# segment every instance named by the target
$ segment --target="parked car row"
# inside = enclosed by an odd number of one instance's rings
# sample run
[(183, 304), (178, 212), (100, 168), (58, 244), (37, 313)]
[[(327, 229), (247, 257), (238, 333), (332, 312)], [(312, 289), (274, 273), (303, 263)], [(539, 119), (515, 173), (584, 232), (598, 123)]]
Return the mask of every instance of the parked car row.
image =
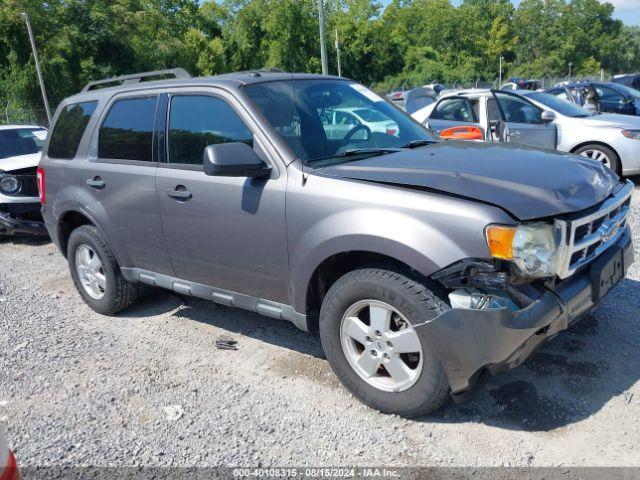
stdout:
[[(382, 411), (410, 416), (431, 412), (451, 397), (462, 401), (491, 374), (519, 366), (539, 345), (591, 311), (624, 274), (633, 260), (628, 214), (633, 184), (615, 175), (640, 173), (640, 118), (591, 111), (550, 94), (530, 90), (500, 91), (475, 89), (450, 92), (423, 87), (402, 94), (402, 107), (426, 128), (362, 85), (341, 78), (267, 71), (246, 72), (194, 80), (181, 69), (95, 81), (57, 107), (50, 134), (39, 126), (12, 126), (1, 128), (0, 233), (42, 233), (44, 227), (69, 263), (70, 274), (81, 297), (94, 311), (111, 316), (134, 303), (144, 283), (291, 321), (302, 330), (319, 331), (325, 355), (341, 382), (365, 403)], [(432, 132), (476, 141), (445, 142)]]
[(566, 83), (546, 90), (546, 92), (557, 97), (571, 102), (593, 111), (600, 112), (618, 113), (627, 115), (640, 116), (640, 91), (622, 84), (610, 82), (611, 83), (599, 82), (579, 82), (575, 83)]
[[(530, 97), (516, 92), (468, 91), (442, 96), (413, 114), (434, 131), (450, 128), (485, 142), (446, 142), (373, 92), (349, 79), (258, 70), (193, 80), (185, 71), (177, 69), (96, 81), (58, 105), (37, 172), (40, 199), (47, 232), (67, 260), (74, 285), (89, 308), (110, 316), (133, 305), (144, 283), (286, 320), (304, 330), (318, 331), (325, 355), (338, 378), (361, 401), (384, 412), (416, 417), (435, 410), (449, 399), (464, 400), (490, 375), (519, 366), (538, 346), (590, 312), (624, 275), (633, 260), (632, 236), (627, 220), (633, 186), (604, 165), (630, 172), (637, 167), (618, 151), (605, 160), (583, 149), (581, 157), (553, 152), (550, 148), (575, 149), (569, 139), (582, 130), (604, 131), (602, 116), (548, 95)], [(636, 143), (631, 126), (615, 124), (609, 134)], [(593, 144), (593, 134), (586, 134), (586, 146)]]
[(422, 109), (412, 115), (415, 119), (437, 133), (449, 128), (459, 126), (474, 126), (482, 132), (482, 140), (486, 141), (518, 144), (558, 150), (584, 156), (602, 162), (620, 175), (640, 175), (640, 117), (591, 111), (548, 93), (528, 90), (514, 91), (468, 90), (442, 96), (437, 102)]

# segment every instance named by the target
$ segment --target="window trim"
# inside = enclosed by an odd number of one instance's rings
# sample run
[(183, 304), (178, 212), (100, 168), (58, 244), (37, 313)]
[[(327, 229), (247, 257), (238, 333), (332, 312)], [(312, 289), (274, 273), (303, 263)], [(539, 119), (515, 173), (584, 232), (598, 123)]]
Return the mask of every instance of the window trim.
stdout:
[[(100, 99), (88, 99), (84, 100), (62, 104), (53, 124), (53, 128), (49, 128), (46, 142), (43, 146), (41, 153), (48, 158), (57, 160), (72, 161), (77, 158), (84, 139), (90, 130), (91, 123), (97, 112), (100, 114)], [(50, 147), (54, 132), (58, 124), (62, 112), (69, 107), (77, 105), (85, 104), (88, 103), (96, 103), (95, 107), (88, 120), (81, 135), (73, 157), (59, 157), (50, 155)]]
[[(114, 95), (105, 106), (103, 110), (95, 131), (93, 139), (95, 143), (95, 156), (90, 157), (90, 162), (95, 163), (101, 163), (125, 165), (138, 166), (145, 166), (157, 168), (159, 163), (157, 157), (158, 155), (155, 143), (156, 141), (156, 119), (160, 102), (161, 92), (139, 92), (137, 91)], [(99, 146), (100, 132), (106, 119), (112, 108), (118, 101), (142, 98), (149, 98), (156, 97), (156, 103), (153, 122), (152, 124), (151, 161), (126, 159), (118, 159), (102, 157), (99, 156)]]
[[(245, 120), (233, 102), (214, 92), (189, 89), (185, 91), (169, 91), (165, 92), (166, 99), (165, 110), (163, 115), (164, 119), (164, 140), (163, 145), (158, 144), (159, 150), (162, 149), (163, 153), (163, 161), (158, 164), (158, 168), (194, 171), (199, 171), (204, 172), (204, 166), (201, 164), (188, 164), (169, 162), (170, 155), (169, 146), (170, 114), (171, 114), (172, 98), (189, 96), (196, 97), (209, 97), (220, 100), (229, 106), (235, 113), (252, 135), (254, 144), (252, 148), (255, 150), (256, 146), (268, 157), (266, 150), (255, 131)], [(274, 167), (272, 159), (262, 158), (272, 169), (272, 178), (274, 178), (273, 173), (278, 171)]]

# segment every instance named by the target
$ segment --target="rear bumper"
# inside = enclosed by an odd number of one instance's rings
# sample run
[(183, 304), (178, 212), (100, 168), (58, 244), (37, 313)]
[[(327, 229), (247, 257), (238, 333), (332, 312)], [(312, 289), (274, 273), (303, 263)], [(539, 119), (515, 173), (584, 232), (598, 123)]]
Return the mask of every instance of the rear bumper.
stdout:
[[(491, 374), (495, 374), (515, 368), (525, 361), (538, 347), (592, 310), (597, 303), (594, 299), (599, 297), (591, 277), (599, 266), (597, 258), (592, 264), (545, 292), (529, 306), (521, 310), (499, 309), (474, 310), (470, 309), (452, 309), (437, 317), (432, 321), (415, 327), (416, 331), (435, 352), (445, 367), (450, 384), (454, 400), (464, 400), (472, 390)], [(622, 250), (622, 271), (626, 272), (633, 259), (633, 248), (628, 227), (616, 244), (610, 248)], [(601, 257), (608, 255), (606, 250)]]
[(14, 203), (12, 204), (0, 204), (0, 235), (29, 235), (44, 236), (48, 234), (40, 212), (40, 203)]

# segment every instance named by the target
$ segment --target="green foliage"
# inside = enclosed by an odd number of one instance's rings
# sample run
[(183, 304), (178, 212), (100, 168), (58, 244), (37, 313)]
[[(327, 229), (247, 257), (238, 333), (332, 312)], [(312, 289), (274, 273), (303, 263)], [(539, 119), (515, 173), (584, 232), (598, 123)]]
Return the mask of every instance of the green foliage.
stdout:
[[(54, 107), (60, 99), (79, 90), (88, 81), (125, 73), (180, 66), (197, 75), (210, 75), (230, 71), (274, 67), (292, 71), (320, 72), (318, 0), (51, 0), (43, 3), (30, 0), (0, 0), (0, 107), (14, 113), (40, 103), (40, 95), (28, 37), (21, 13), (28, 12), (33, 26), (47, 88)], [(640, 70), (640, 27), (629, 27), (612, 18), (613, 5), (595, 0), (522, 0), (516, 9), (510, 0), (465, 0), (456, 8), (447, 0), (393, 0), (384, 11), (379, 0), (324, 0), (330, 72), (336, 73), (335, 34), (340, 38), (342, 74), (381, 90), (433, 82), (456, 83), (494, 80), (498, 77), (499, 59), (503, 56), (503, 76), (517, 75), (537, 77), (566, 75), (571, 61), (575, 75), (596, 75), (603, 68), (610, 73)]]

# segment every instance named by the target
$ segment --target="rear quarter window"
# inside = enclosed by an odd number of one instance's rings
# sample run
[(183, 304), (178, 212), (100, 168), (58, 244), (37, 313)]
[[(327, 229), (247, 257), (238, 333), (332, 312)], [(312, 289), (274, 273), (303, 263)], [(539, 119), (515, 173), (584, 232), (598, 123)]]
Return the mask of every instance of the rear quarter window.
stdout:
[(97, 101), (69, 104), (60, 112), (52, 133), (48, 148), (48, 156), (52, 158), (71, 159), (75, 157), (81, 140), (87, 125), (91, 117), (97, 106)]

